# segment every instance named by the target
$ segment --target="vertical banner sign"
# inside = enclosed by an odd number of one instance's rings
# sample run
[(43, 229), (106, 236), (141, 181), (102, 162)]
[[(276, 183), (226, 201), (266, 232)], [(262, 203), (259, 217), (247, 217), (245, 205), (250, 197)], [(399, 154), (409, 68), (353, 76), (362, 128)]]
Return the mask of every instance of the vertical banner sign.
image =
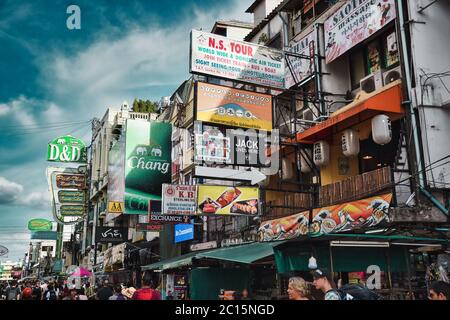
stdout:
[(196, 211), (197, 186), (185, 185), (179, 185), (163, 184), (162, 206), (163, 204), (162, 213), (166, 214), (195, 215)]
[(85, 143), (81, 140), (68, 135), (69, 136), (63, 136), (53, 139), (48, 145), (47, 161), (64, 162), (74, 162), (87, 163), (87, 151)]
[(123, 213), (124, 207), (125, 171), (125, 140), (123, 134), (118, 141), (113, 145), (109, 153), (108, 174), (108, 211), (104, 222), (108, 222), (112, 220)]
[[(287, 63), (285, 70), (285, 84), (286, 88), (290, 88), (295, 85), (299, 83), (311, 75), (314, 69), (314, 57), (309, 54), (315, 52), (315, 32), (311, 32), (303, 37), (296, 36), (290, 43), (290, 47), (292, 48), (292, 52), (305, 56), (303, 58), (287, 55), (286, 57)], [(307, 56), (311, 57), (308, 60)], [(314, 50), (311, 50), (312, 47)]]
[(228, 79), (252, 83), (257, 85), (281, 89), (284, 89), (284, 56), (283, 51), (263, 46), (257, 45), (252, 43), (233, 40), (232, 39), (201, 31), (192, 30), (191, 35), (191, 49), (190, 72), (195, 73), (205, 74)]
[(150, 122), (139, 120), (127, 120), (126, 132), (125, 173), (125, 214), (148, 214), (148, 206), (149, 200), (161, 200), (161, 194), (162, 184), (171, 182), (171, 139), (172, 129), (171, 124), (158, 122)]
[(396, 17), (395, 0), (368, 0), (362, 1), (349, 0), (325, 21), (325, 53), (326, 63), (330, 63), (354, 46), (366, 39), (376, 32), (381, 29)]
[(196, 120), (235, 127), (248, 128), (271, 131), (272, 129), (272, 96), (265, 94), (258, 93), (221, 86), (198, 82), (197, 87), (196, 112)]

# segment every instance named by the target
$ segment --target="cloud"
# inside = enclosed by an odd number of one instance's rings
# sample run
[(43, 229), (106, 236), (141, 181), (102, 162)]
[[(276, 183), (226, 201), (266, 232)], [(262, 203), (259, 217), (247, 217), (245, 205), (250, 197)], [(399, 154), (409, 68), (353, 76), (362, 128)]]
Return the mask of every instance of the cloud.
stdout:
[(17, 201), (18, 205), (30, 207), (35, 208), (49, 208), (51, 202), (50, 193), (48, 192), (36, 191), (20, 197)]
[(0, 204), (3, 204), (12, 203), (16, 200), (18, 196), (23, 190), (23, 186), (14, 182), (10, 181), (5, 178), (0, 176)]

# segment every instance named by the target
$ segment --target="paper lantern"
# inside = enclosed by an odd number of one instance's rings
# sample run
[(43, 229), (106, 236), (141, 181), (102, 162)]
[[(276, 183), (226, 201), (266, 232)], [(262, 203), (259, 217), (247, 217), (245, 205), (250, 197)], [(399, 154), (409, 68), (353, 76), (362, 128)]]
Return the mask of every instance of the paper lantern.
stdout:
[(382, 145), (384, 145), (390, 142), (392, 138), (392, 135), (391, 122), (388, 116), (383, 114), (381, 114), (374, 117), (371, 122), (372, 126), (372, 136), (375, 143)]
[(351, 129), (346, 129), (343, 133), (341, 138), (343, 154), (348, 157), (357, 155), (359, 153), (360, 149), (359, 137), (358, 134), (355, 130)]
[(314, 148), (314, 159), (313, 157), (314, 163), (318, 166), (326, 166), (329, 162), (329, 156), (330, 150), (329, 144), (325, 141), (319, 141), (314, 144), (313, 150)]

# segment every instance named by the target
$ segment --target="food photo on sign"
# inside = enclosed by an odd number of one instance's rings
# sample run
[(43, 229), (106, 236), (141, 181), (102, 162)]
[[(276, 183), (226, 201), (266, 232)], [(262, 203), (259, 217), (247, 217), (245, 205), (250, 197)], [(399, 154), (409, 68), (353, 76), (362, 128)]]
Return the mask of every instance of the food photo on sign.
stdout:
[(259, 189), (254, 187), (242, 187), (220, 186), (200, 185), (198, 188), (197, 214), (224, 214), (247, 215), (257, 215), (259, 212)]

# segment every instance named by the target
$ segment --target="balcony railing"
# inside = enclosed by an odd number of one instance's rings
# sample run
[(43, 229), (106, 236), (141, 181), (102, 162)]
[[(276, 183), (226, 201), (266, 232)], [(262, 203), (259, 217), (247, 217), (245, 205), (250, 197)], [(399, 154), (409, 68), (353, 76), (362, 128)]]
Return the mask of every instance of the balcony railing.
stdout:
[(285, 194), (276, 199), (277, 200), (269, 201), (266, 205), (266, 213), (263, 218), (263, 220), (270, 220), (279, 218), (293, 214), (308, 210), (312, 207), (312, 195), (308, 193), (285, 193)]
[(322, 207), (360, 199), (366, 197), (370, 196), (385, 189), (392, 187), (391, 167), (384, 167), (379, 169), (369, 172), (348, 178), (338, 182), (326, 185), (320, 187), (319, 192), (319, 207)]

